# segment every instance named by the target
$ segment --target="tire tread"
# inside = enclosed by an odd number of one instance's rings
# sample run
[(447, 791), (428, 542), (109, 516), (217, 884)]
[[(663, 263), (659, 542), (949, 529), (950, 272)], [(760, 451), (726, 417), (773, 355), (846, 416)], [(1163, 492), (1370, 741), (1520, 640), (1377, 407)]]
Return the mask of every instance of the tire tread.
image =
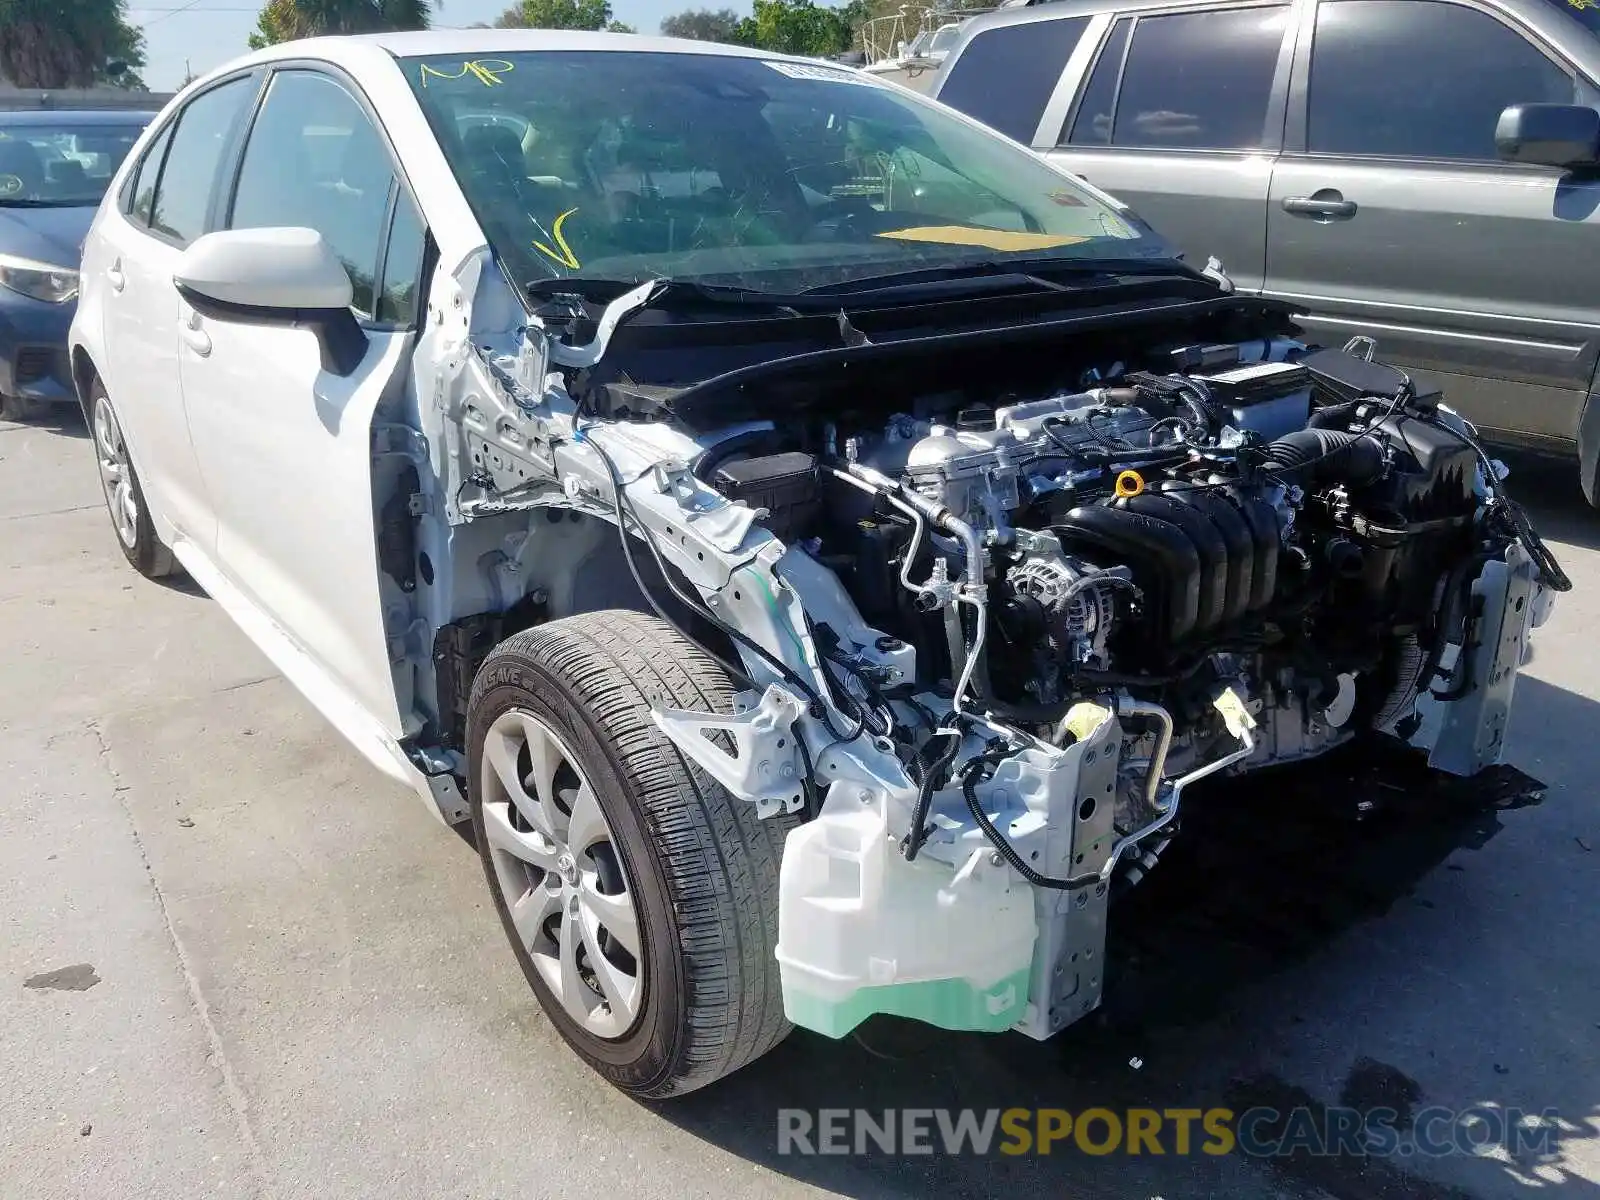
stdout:
[(778, 877), (785, 835), (796, 824), (793, 818), (758, 819), (753, 806), (735, 797), (680, 754), (650, 718), (650, 704), (704, 711), (731, 712), (732, 690), (725, 673), (705, 654), (660, 619), (624, 609), (580, 614), (526, 630), (500, 644), (485, 663), (474, 688), (473, 707), (492, 682), (491, 662), (506, 655), (534, 661), (568, 681), (593, 725), (612, 750), (623, 775), (632, 781), (648, 832), (659, 852), (677, 922), (684, 983), (685, 1019), (677, 1057), (658, 1084), (643, 1093), (657, 1098), (692, 1091), (736, 1070), (769, 1051), (788, 1034), (775, 958)]

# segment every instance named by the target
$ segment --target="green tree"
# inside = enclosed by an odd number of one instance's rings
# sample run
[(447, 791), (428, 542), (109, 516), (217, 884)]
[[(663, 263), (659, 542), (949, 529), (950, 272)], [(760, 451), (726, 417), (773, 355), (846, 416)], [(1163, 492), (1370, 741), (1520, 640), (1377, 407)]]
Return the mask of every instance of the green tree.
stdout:
[(865, 14), (864, 0), (855, 0), (840, 8), (819, 5), (810, 0), (754, 0), (752, 16), (739, 21), (733, 39), (741, 44), (781, 53), (818, 57), (826, 57), (844, 52), (851, 47), (857, 27)]
[(138, 71), (145, 65), (144, 32), (127, 21), (126, 0), (0, 0), (0, 75), (17, 87), (40, 88), (86, 87), (104, 83), (144, 90)]
[[(498, 28), (553, 29), (580, 31), (599, 31), (614, 26), (612, 7), (608, 0), (520, 0), (522, 2), (507, 9), (495, 23)], [(633, 32), (626, 28), (618, 31)]]
[(398, 30), (419, 30), (428, 28), (434, 0), (267, 0), (258, 18), (257, 31), (249, 37), (249, 46), (254, 49), (298, 38), (330, 34), (354, 34)]
[(740, 18), (735, 10), (725, 8), (717, 10), (701, 9), (691, 9), (662, 18), (659, 31), (665, 36), (712, 42), (730, 43), (735, 41)]

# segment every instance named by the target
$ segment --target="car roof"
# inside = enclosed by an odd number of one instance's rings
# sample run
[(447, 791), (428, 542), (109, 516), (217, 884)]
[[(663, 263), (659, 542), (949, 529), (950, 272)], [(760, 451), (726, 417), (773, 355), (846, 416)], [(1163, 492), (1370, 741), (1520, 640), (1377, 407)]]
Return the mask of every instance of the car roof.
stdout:
[[(998, 27), (1109, 13), (1121, 17), (1150, 13), (1214, 8), (1212, 0), (1041, 0), (1026, 6), (997, 9), (976, 17), (966, 24), (961, 42), (952, 49), (930, 91), (937, 98), (956, 63), (978, 35)], [(1600, 76), (1600, 42), (1586, 33), (1575, 15), (1564, 11), (1562, 0), (1481, 0), (1492, 10), (1498, 10), (1533, 29), (1592, 77)], [(1241, 6), (1283, 4), (1287, 0), (1238, 0)], [(1576, 9), (1593, 0), (1565, 0)], [(1422, 4), (1428, 0), (1408, 0)]]
[[(995, 9), (975, 17), (967, 24), (961, 50), (975, 33), (996, 27), (1076, 16), (1089, 16), (1107, 12), (1119, 15), (1130, 15), (1157, 10), (1213, 7), (1211, 0), (1034, 0), (1025, 6)], [(1535, 20), (1558, 6), (1547, 0), (1486, 0), (1490, 6)], [(1244, 5), (1282, 4), (1287, 0), (1240, 0)], [(1575, 7), (1584, 6), (1576, 0), (1566, 0)]]
[(21, 110), (0, 110), (0, 126), (47, 126), (58, 128), (65, 126), (104, 126), (109, 124), (146, 125), (155, 118), (157, 112), (122, 109), (30, 109)]
[(399, 59), (438, 55), (479, 55), (558, 50), (671, 53), (758, 58), (781, 61), (813, 61), (791, 55), (704, 41), (629, 34), (555, 30), (454, 29), (321, 37), (278, 44), (250, 57), (255, 61), (313, 56), (340, 64), (358, 58), (375, 47)]

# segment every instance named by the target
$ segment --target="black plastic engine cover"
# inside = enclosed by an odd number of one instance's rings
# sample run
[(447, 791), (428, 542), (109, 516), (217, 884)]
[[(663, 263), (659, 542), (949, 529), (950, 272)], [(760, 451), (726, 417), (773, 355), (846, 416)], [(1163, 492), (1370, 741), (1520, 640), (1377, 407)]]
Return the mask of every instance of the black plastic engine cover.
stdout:
[(1201, 607), (1202, 561), (1200, 551), (1182, 528), (1168, 520), (1137, 511), (1105, 505), (1077, 506), (1051, 522), (1068, 553), (1079, 552), (1093, 560), (1126, 563), (1133, 573), (1134, 582), (1144, 591), (1150, 633), (1160, 641), (1178, 642), (1195, 631)]
[(1397, 625), (1422, 620), (1432, 607), (1436, 582), (1472, 552), (1474, 523), (1478, 504), (1476, 490), (1478, 455), (1467, 439), (1449, 429), (1402, 413), (1378, 421), (1374, 431), (1390, 446), (1391, 467), (1380, 481), (1350, 490), (1350, 507), (1365, 520), (1352, 536), (1365, 547), (1364, 566), (1358, 579), (1342, 588), (1335, 601)]
[(1222, 534), (1206, 515), (1194, 507), (1184, 505), (1167, 496), (1146, 492), (1137, 496), (1110, 501), (1114, 507), (1166, 522), (1178, 528), (1188, 539), (1198, 554), (1200, 566), (1195, 627), (1200, 630), (1209, 629), (1225, 620), (1228, 604), (1229, 547)]
[(727, 499), (768, 511), (763, 523), (780, 540), (789, 541), (798, 536), (815, 516), (821, 504), (816, 456), (800, 452), (787, 452), (725, 462), (714, 469), (713, 484)]
[(1240, 511), (1214, 489), (1179, 486), (1161, 492), (1161, 498), (1198, 509), (1218, 532), (1226, 546), (1225, 597), (1220, 621), (1233, 622), (1250, 610), (1257, 558), (1275, 552), (1272, 546), (1258, 547), (1252, 528)]
[(1362, 506), (1375, 505), (1402, 517), (1409, 524), (1472, 516), (1476, 509), (1477, 453), (1465, 437), (1437, 424), (1400, 414), (1381, 419), (1373, 430), (1391, 446), (1393, 468), (1385, 479), (1360, 491)]
[(1250, 593), (1247, 609), (1253, 612), (1267, 607), (1276, 597), (1279, 562), (1282, 551), (1283, 525), (1278, 511), (1254, 491), (1239, 487), (1230, 487), (1215, 491), (1217, 499), (1226, 503), (1239, 513), (1251, 531), (1255, 552), (1250, 583)]

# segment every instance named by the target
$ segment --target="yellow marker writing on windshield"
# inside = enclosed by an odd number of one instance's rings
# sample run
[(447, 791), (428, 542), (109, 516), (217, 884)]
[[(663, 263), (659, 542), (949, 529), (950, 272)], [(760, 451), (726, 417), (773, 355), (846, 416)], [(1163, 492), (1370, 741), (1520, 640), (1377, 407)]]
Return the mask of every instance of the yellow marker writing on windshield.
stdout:
[(536, 240), (531, 245), (561, 265), (570, 269), (578, 269), (581, 265), (564, 237), (563, 226), (566, 219), (579, 210), (575, 208), (559, 214), (552, 227), (551, 234), (559, 250), (550, 247)]
[(498, 86), (502, 84), (501, 76), (514, 70), (514, 64), (506, 60), (490, 59), (466, 61), (454, 72), (424, 64), (420, 66), (420, 82), (425, 89), (430, 78), (457, 80), (472, 76), (488, 87)]

